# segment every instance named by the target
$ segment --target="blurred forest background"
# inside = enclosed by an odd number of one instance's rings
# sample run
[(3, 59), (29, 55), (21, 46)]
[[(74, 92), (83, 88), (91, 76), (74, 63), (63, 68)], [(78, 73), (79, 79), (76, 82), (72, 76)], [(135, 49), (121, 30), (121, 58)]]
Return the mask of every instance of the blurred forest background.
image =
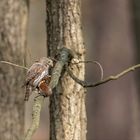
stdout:
[[(137, 0), (82, 0), (83, 5), (82, 7), (82, 11), (83, 33), (87, 52), (86, 56), (86, 60), (95, 60), (101, 63), (104, 70), (104, 77), (116, 74), (129, 67), (140, 62), (139, 55), (140, 51), (139, 48), (140, 32), (139, 28), (140, 24), (139, 25), (140, 12), (137, 16), (138, 10), (140, 7), (140, 2)], [(140, 139), (140, 126), (139, 113), (140, 104), (139, 97), (140, 87), (139, 83), (138, 74), (140, 75), (140, 70), (138, 70), (133, 73), (130, 73), (116, 81), (110, 82), (104, 85), (94, 88), (88, 89), (86, 104), (87, 104), (88, 131), (87, 136), (87, 140), (136, 140)], [(26, 57), (27, 61), (27, 66), (30, 66), (34, 61), (43, 56), (46, 56), (47, 52), (46, 47), (46, 32), (45, 23), (46, 19), (45, 6), (45, 0), (30, 0), (29, 19), (28, 25), (27, 46), (28, 52)], [(49, 101), (47, 98), (43, 108), (41, 115), (41, 122), (40, 127), (34, 136), (33, 140), (49, 140), (49, 111), (48, 109)], [(100, 70), (96, 65), (92, 64), (86, 64), (86, 81), (91, 81), (95, 82), (100, 80)], [(33, 94), (31, 99), (26, 103), (26, 107), (25, 122), (26, 122), (25, 131), (27, 130), (31, 123), (32, 105), (33, 98)]]

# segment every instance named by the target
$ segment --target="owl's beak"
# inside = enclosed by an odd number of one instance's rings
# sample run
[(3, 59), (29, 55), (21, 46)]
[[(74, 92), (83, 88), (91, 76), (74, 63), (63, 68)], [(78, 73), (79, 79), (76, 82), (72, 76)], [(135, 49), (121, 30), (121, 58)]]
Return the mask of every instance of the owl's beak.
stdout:
[(49, 64), (52, 68), (54, 66), (53, 63), (53, 62)]

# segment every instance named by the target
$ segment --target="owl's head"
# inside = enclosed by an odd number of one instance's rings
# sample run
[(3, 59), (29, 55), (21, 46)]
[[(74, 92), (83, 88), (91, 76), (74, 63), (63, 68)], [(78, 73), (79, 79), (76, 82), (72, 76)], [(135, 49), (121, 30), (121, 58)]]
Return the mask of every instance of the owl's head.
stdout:
[(52, 59), (45, 57), (43, 57), (39, 59), (39, 62), (47, 66), (49, 65), (49, 66), (53, 67), (53, 60), (50, 60)]

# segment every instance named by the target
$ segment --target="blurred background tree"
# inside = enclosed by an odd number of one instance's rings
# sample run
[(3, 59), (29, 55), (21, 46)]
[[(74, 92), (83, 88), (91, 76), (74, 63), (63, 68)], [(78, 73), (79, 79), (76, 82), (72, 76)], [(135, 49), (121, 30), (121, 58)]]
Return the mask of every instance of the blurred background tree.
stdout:
[[(135, 44), (134, 42), (135, 58), (136, 63), (140, 63), (140, 1), (136, 0), (132, 0), (131, 2), (132, 8), (131, 6), (132, 10), (132, 20), (133, 26), (134, 40)], [(135, 102), (133, 103), (134, 107), (133, 106), (134, 111), (133, 116), (133, 128), (134, 136), (134, 140), (136, 140), (140, 139), (140, 93), (139, 95), (140, 91), (140, 81), (139, 74), (140, 76), (140, 71), (137, 71), (135, 77), (136, 75), (136, 80), (137, 80), (136, 84), (137, 88), (137, 93), (135, 97)]]
[[(0, 139), (3, 140), (17, 140), (21, 139), (22, 136), (23, 138), (24, 130), (24, 92), (22, 89), (23, 81), (25, 72), (21, 69), (4, 64), (0, 64), (0, 127)], [(1, 0), (0, 3), (0, 60), (3, 60), (12, 62), (20, 65), (24, 65), (25, 63), (25, 52), (27, 24), (28, 8), (28, 1), (26, 0)]]
[[(124, 69), (136, 63), (135, 60), (135, 52), (133, 36), (131, 3), (127, 0), (109, 0), (103, 1), (93, 0), (83, 1), (89, 5), (85, 6), (89, 9), (84, 9), (85, 13), (83, 22), (84, 22), (85, 32), (87, 42), (87, 46), (89, 47), (88, 59), (98, 60), (102, 65), (104, 69), (104, 78), (108, 75), (114, 74), (119, 72)], [(133, 102), (136, 102), (135, 98), (136, 92), (136, 86), (133, 73), (132, 73), (114, 82), (111, 82), (101, 86), (94, 89), (90, 89), (89, 92), (87, 101), (89, 118), (88, 119), (88, 139), (103, 140), (133, 140), (134, 136), (133, 131)], [(100, 73), (91, 66), (86, 70), (89, 70), (87, 78), (94, 77), (95, 81), (99, 76), (95, 74)]]

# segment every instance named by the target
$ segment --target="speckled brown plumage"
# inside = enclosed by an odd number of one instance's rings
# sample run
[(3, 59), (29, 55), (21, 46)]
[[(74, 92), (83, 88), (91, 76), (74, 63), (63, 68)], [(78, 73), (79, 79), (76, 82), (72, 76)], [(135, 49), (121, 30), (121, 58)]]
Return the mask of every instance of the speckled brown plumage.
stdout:
[(43, 57), (44, 58), (42, 58), (37, 62), (32, 65), (27, 72), (25, 83), (26, 88), (25, 99), (23, 100), (28, 101), (30, 94), (33, 90), (38, 89), (38, 91), (39, 93), (44, 95), (45, 96), (49, 96), (47, 95), (51, 94), (51, 90), (48, 85), (50, 81), (49, 69), (53, 66), (53, 61), (51, 59)]

